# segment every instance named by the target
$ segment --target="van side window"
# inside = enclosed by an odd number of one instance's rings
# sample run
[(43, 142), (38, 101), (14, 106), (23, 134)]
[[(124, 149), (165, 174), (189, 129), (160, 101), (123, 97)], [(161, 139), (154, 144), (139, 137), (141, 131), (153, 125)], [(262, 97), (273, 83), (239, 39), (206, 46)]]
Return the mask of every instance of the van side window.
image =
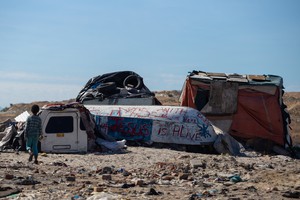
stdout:
[(46, 127), (45, 133), (69, 133), (73, 132), (73, 117), (71, 116), (55, 116), (50, 118)]
[(86, 129), (83, 122), (81, 118), (80, 119), (80, 129), (85, 131)]

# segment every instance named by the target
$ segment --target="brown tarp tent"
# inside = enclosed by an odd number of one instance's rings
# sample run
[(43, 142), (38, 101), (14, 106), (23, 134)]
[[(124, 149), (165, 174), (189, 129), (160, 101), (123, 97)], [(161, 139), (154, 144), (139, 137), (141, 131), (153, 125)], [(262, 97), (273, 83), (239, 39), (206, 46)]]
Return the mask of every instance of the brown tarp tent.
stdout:
[(182, 93), (180, 98), (181, 106), (186, 106), (195, 108), (199, 110), (215, 125), (231, 135), (244, 140), (259, 138), (265, 139), (273, 142), (279, 145), (287, 147), (292, 145), (291, 139), (289, 133), (289, 127), (290, 119), (285, 106), (282, 100), (283, 90), (283, 81), (280, 76), (270, 75), (242, 75), (236, 74), (214, 73), (199, 71), (193, 71), (187, 76), (182, 89)]

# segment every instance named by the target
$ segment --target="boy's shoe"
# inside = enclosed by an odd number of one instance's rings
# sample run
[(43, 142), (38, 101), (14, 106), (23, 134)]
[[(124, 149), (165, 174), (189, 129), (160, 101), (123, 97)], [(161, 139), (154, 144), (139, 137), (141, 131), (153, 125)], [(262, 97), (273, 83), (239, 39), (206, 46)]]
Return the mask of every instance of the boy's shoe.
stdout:
[(30, 155), (28, 161), (31, 162), (33, 158), (33, 155)]
[(37, 155), (33, 156), (35, 157), (35, 159), (34, 163), (37, 164), (38, 164), (38, 156)]
[(33, 158), (33, 154), (30, 149), (29, 151), (28, 149), (28, 151), (30, 155), (28, 161), (31, 162)]

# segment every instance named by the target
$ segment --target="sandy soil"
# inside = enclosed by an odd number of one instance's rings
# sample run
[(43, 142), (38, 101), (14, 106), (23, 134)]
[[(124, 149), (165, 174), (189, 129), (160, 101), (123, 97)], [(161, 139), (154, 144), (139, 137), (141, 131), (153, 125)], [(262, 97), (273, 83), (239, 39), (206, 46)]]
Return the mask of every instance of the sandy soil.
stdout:
[(233, 200), (240, 199), (281, 199), (300, 198), (300, 161), (286, 156), (278, 155), (259, 155), (254, 153), (252, 157), (235, 157), (227, 155), (221, 155), (194, 153), (173, 150), (165, 148), (129, 147), (123, 153), (92, 153), (80, 155), (76, 154), (40, 154), (38, 165), (27, 162), (28, 154), (24, 152), (17, 154), (13, 152), (0, 152), (0, 195), (8, 195), (3, 199), (134, 199), (229, 199)]

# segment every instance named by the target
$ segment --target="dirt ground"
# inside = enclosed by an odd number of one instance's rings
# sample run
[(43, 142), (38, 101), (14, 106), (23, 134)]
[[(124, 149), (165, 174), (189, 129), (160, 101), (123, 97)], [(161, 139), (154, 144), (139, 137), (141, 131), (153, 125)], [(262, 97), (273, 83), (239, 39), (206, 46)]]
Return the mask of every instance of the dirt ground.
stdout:
[[(194, 153), (163, 148), (135, 147), (129, 146), (124, 152), (118, 153), (59, 154), (40, 154), (38, 165), (28, 162), (28, 154), (24, 152), (0, 152), (0, 199), (86, 199), (90, 200), (103, 199), (168, 199), (229, 199), (233, 200), (246, 199), (300, 199), (300, 161), (283, 155), (263, 155), (253, 152), (249, 152), (248, 156), (240, 157), (225, 155)], [(295, 144), (300, 144), (300, 128), (299, 124), (300, 118), (300, 92), (286, 93), (284, 97), (285, 102), (291, 115), (291, 133)], [(12, 106), (5, 112), (0, 112), (0, 121), (11, 118), (30, 108), (31, 104), (17, 104)], [(165, 105), (177, 105), (179, 93), (175, 91), (156, 93), (159, 100)], [(42, 106), (48, 102), (34, 102)]]
[(116, 153), (61, 154), (39, 154), (39, 164), (28, 163), (28, 154), (24, 152), (17, 153), (13, 152), (0, 152), (0, 195), (5, 199), (119, 199), (224, 199), (236, 200), (241, 199), (281, 199), (300, 198), (300, 160), (296, 160), (290, 157), (279, 155), (260, 155), (254, 152), (248, 152), (249, 156), (237, 157), (226, 155), (204, 154), (173, 150), (168, 148), (129, 147), (122, 152)]
[[(286, 92), (283, 97), (284, 102), (287, 106), (287, 109), (291, 117), (290, 132), (294, 145), (300, 145), (300, 92)], [(67, 103), (74, 102), (76, 99), (68, 99), (70, 100), (65, 100), (57, 102), (38, 101), (30, 103), (26, 103), (12, 104), (11, 106), (0, 111), (0, 122), (3, 122), (8, 119), (14, 119), (18, 115), (25, 111), (30, 111), (30, 109), (33, 104), (37, 104), (41, 107), (46, 104), (53, 103)], [(176, 90), (170, 91), (158, 91), (154, 92), (157, 98), (163, 105), (176, 106), (180, 105), (179, 100), (180, 95), (180, 91)]]

